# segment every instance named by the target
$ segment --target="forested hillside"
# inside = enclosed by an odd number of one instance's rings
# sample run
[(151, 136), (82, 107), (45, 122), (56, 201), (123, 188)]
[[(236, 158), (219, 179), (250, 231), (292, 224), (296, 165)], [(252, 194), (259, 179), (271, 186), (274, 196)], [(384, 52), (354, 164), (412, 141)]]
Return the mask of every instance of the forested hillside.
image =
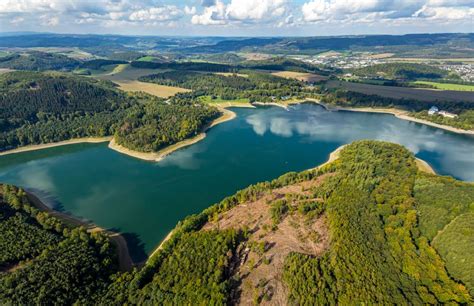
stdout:
[(443, 70), (433, 66), (424, 64), (408, 63), (386, 63), (384, 64), (379, 64), (351, 70), (355, 75), (366, 77), (382, 77), (390, 79), (415, 80), (418, 79), (440, 79), (444, 77), (448, 74), (446, 70)]
[(194, 90), (197, 95), (205, 95), (213, 97), (218, 97), (224, 100), (247, 99), (251, 102), (257, 101), (262, 102), (271, 102), (275, 99), (279, 100), (283, 97), (297, 96), (303, 93), (311, 94), (311, 90), (305, 90), (300, 81), (278, 77), (270, 74), (251, 72), (245, 77), (234, 74), (225, 76), (211, 73), (196, 72), (169, 71), (141, 77), (141, 81), (171, 86), (176, 86)]
[(87, 136), (104, 136), (112, 134), (114, 124), (123, 117), (127, 108), (134, 103), (123, 94), (114, 89), (111, 84), (83, 78), (35, 72), (13, 72), (0, 75), (0, 151), (30, 144), (46, 143)]
[(215, 108), (203, 104), (195, 106), (189, 102), (181, 104), (151, 103), (144, 105), (137, 105), (129, 109), (126, 116), (120, 123), (115, 133), (115, 138), (117, 143), (133, 150), (144, 152), (152, 152), (157, 151), (168, 145), (170, 145), (196, 135), (208, 124), (220, 115), (219, 111)]
[[(89, 235), (79, 229), (67, 229), (58, 221), (28, 206), (21, 190), (5, 186), (0, 223), (2, 271), (0, 275), (0, 303), (34, 301), (43, 303), (83, 301), (106, 304), (247, 304), (251, 303), (330, 304), (468, 304), (472, 302), (473, 278), (471, 265), (474, 248), (472, 231), (474, 194), (474, 185), (449, 178), (423, 173), (418, 170), (412, 153), (399, 145), (374, 141), (359, 141), (344, 147), (337, 160), (319, 169), (287, 174), (271, 182), (260, 183), (247, 188), (196, 215), (190, 216), (177, 225), (171, 236), (140, 270), (116, 274), (107, 239)], [(80, 259), (72, 262), (67, 260), (71, 255)], [(47, 245), (49, 252), (41, 252)], [(63, 288), (76, 288), (70, 292)], [(13, 236), (12, 226), (17, 229)]]
[(201, 131), (204, 126), (220, 114), (215, 108), (194, 102), (192, 96), (188, 99), (183, 99), (178, 96), (171, 99), (172, 103), (165, 103), (163, 99), (144, 94), (127, 94), (115, 88), (112, 83), (103, 81), (54, 73), (26, 72), (11, 72), (0, 75), (0, 151), (11, 149), (25, 145), (47, 143), (83, 137), (110, 136), (116, 134), (119, 143), (139, 151), (152, 151), (184, 139)]
[(37, 51), (30, 51), (26, 53), (15, 54), (0, 58), (0, 68), (6, 68), (18, 70), (44, 71), (47, 70), (59, 70), (68, 71), (73, 69), (81, 63), (64, 55), (58, 54), (49, 53)]
[(3, 185), (0, 191), (0, 304), (22, 305), (29, 304), (40, 304), (44, 305), (61, 304), (87, 303), (99, 297), (110, 281), (110, 276), (117, 271), (117, 260), (114, 248), (107, 237), (100, 233), (88, 233), (85, 229), (69, 227), (59, 220), (39, 210), (31, 205), (24, 191), (13, 186)]

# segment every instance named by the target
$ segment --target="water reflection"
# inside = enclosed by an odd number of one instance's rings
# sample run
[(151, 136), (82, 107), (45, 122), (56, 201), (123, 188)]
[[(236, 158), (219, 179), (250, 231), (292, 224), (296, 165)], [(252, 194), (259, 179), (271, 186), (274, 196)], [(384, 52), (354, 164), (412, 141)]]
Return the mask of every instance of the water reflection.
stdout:
[(460, 135), (412, 122), (400, 120), (389, 114), (380, 114), (358, 113), (328, 111), (319, 106), (298, 105), (291, 108), (289, 112), (281, 112), (276, 116), (270, 116), (262, 112), (249, 115), (244, 121), (251, 126), (256, 135), (263, 136), (268, 133), (281, 137), (288, 137), (297, 136), (304, 139), (309, 143), (321, 141), (333, 141), (343, 143), (348, 143), (358, 139), (372, 139), (388, 141), (401, 144), (417, 155), (423, 155), (432, 154), (433, 158), (430, 162), (443, 173), (450, 173), (460, 179), (474, 181), (474, 137), (466, 135)]

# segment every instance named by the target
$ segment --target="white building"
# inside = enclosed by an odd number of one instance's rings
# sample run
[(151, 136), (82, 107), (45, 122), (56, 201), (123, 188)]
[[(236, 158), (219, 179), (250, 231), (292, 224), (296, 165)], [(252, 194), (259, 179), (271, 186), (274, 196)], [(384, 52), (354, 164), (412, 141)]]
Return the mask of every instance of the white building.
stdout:
[(439, 110), (436, 106), (432, 106), (428, 111), (429, 116), (430, 115), (433, 115), (439, 112)]

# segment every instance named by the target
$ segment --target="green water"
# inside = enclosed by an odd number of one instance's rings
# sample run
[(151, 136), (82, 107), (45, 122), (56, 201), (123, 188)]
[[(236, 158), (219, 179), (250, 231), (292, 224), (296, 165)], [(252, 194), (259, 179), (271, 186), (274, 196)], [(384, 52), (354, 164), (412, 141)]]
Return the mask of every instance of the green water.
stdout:
[(305, 104), (292, 107), (289, 111), (276, 107), (252, 109), (233, 109), (239, 116), (235, 119), (212, 128), (205, 140), (172, 154), (158, 164), (135, 159), (108, 149), (106, 144), (79, 144), (0, 157), (0, 181), (22, 186), (32, 191), (49, 205), (78, 217), (93, 221), (100, 226), (123, 232), (129, 242), (135, 258), (142, 259), (160, 242), (179, 220), (190, 214), (198, 212), (228, 195), (253, 183), (274, 178), (289, 171), (300, 171), (321, 164), (327, 160), (329, 153), (341, 145), (357, 139), (377, 139), (391, 141), (405, 145), (419, 157), (430, 163), (438, 173), (450, 175), (460, 179), (474, 181), (474, 137), (459, 135), (411, 122), (400, 120), (390, 115), (346, 112), (330, 112), (317, 105)]

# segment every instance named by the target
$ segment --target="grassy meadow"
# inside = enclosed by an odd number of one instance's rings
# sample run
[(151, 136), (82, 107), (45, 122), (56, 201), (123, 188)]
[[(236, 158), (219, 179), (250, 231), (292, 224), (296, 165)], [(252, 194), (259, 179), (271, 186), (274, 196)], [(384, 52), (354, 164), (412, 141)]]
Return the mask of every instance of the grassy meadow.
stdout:
[(466, 85), (460, 84), (444, 83), (425, 81), (417, 81), (412, 84), (417, 85), (428, 85), (440, 90), (464, 91), (474, 91), (474, 85)]

